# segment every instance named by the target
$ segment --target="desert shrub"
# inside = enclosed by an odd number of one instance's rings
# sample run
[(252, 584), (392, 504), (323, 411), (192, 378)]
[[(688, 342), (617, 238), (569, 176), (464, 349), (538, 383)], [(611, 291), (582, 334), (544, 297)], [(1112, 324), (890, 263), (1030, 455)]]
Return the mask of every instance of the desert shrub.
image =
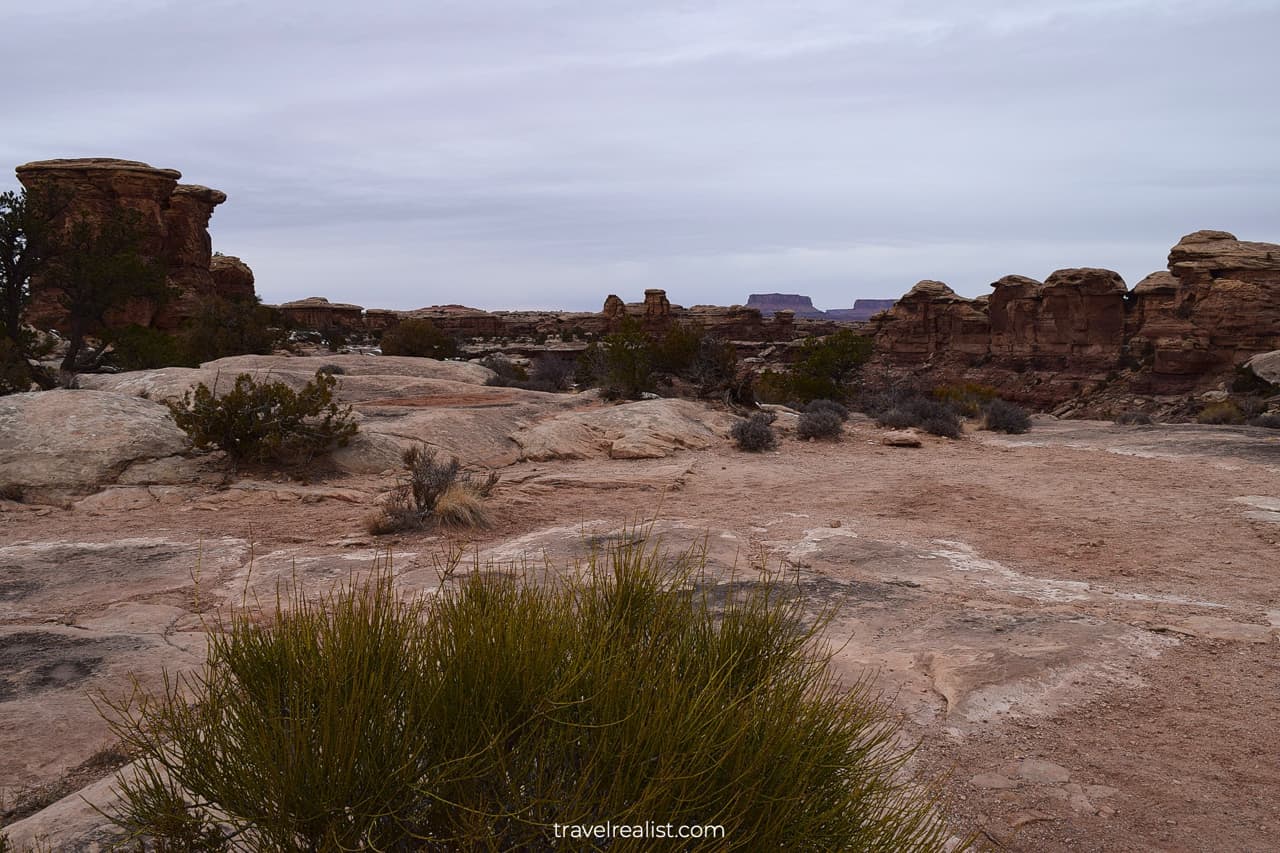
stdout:
[(1015, 434), (1025, 433), (1031, 429), (1031, 419), (1027, 411), (1020, 406), (999, 398), (993, 398), (982, 407), (982, 428), (987, 430)]
[(30, 365), (22, 347), (0, 331), (0, 396), (29, 391), (34, 377)]
[(776, 448), (776, 437), (771, 425), (775, 416), (770, 413), (753, 413), (749, 418), (736, 421), (731, 427), (730, 432), (731, 436), (741, 450), (752, 452), (758, 452)]
[(909, 388), (899, 388), (864, 394), (859, 399), (858, 406), (881, 426), (896, 429), (914, 427), (942, 437), (957, 438), (962, 435), (961, 417), (951, 405), (915, 389)]
[(692, 364), (684, 376), (698, 385), (699, 393), (705, 396), (727, 397), (731, 401), (743, 405), (751, 405), (755, 402), (750, 373), (739, 373), (737, 350), (731, 342), (719, 340), (708, 335), (701, 337)]
[(653, 357), (650, 338), (632, 321), (628, 320), (619, 331), (606, 335), (601, 342), (604, 355), (604, 389), (612, 396), (627, 399), (638, 399), (642, 393), (653, 390)]
[(654, 387), (653, 370), (653, 341), (633, 318), (625, 318), (619, 330), (604, 336), (598, 344), (592, 343), (580, 356), (576, 376), (579, 386), (601, 388), (609, 399), (636, 399)]
[(928, 433), (942, 437), (957, 439), (962, 436), (963, 431), (959, 416), (952, 412), (946, 412), (926, 416), (919, 421), (918, 428)]
[(1247, 420), (1258, 417), (1266, 412), (1268, 408), (1268, 403), (1264, 397), (1257, 395), (1248, 395), (1236, 398), (1235, 401), (1243, 417)]
[(317, 372), (332, 375), (345, 375), (346, 371), (341, 365), (335, 364), (323, 364), (317, 370)]
[(134, 324), (111, 331), (109, 335), (111, 342), (111, 351), (108, 357), (111, 364), (123, 370), (140, 370), (176, 366), (196, 366), (200, 363), (193, 358), (183, 338), (159, 330)]
[(826, 399), (819, 399), (809, 402), (802, 411), (811, 413), (821, 411), (829, 411), (834, 413), (843, 421), (847, 421), (850, 415), (849, 409), (844, 405), (834, 400)]
[(1236, 403), (1229, 400), (1209, 404), (1197, 415), (1197, 422), (1203, 424), (1242, 424), (1245, 419), (1244, 414)]
[(1263, 414), (1253, 418), (1248, 421), (1249, 425), (1271, 429), (1280, 429), (1280, 414), (1272, 413)]
[(948, 404), (964, 417), (976, 417), (980, 415), (987, 404), (998, 398), (998, 391), (994, 388), (976, 383), (964, 383), (960, 384), (935, 386), (931, 394), (937, 399)]
[(528, 371), (521, 365), (503, 356), (496, 355), (486, 357), (479, 363), (494, 372), (495, 376), (486, 381), (486, 385), (508, 387), (512, 387), (529, 379)]
[(442, 359), (455, 355), (457, 351), (457, 343), (427, 319), (411, 319), (400, 322), (383, 333), (380, 345), (383, 355), (424, 357)]
[(496, 376), (488, 380), (486, 384), (505, 387), (514, 387), (533, 391), (554, 392), (568, 390), (573, 382), (575, 369), (574, 364), (552, 355), (542, 355), (534, 360), (530, 370), (501, 356), (490, 356), (481, 361), (482, 365), (494, 371)]
[(533, 363), (530, 373), (530, 390), (557, 391), (569, 390), (573, 383), (574, 373), (574, 363), (552, 355), (545, 355), (537, 358)]
[(837, 413), (828, 409), (820, 409), (815, 411), (807, 411), (802, 413), (799, 418), (797, 428), (797, 437), (801, 439), (818, 438), (837, 438), (843, 433), (843, 422)]
[(269, 354), (288, 345), (288, 333), (285, 321), (275, 310), (261, 304), (257, 298), (236, 300), (215, 297), (202, 300), (194, 314), (180, 332), (189, 363), (198, 364), (231, 356), (247, 354)]
[(579, 355), (575, 365), (574, 374), (574, 382), (581, 387), (586, 388), (598, 387), (605, 370), (605, 364), (604, 351), (598, 342), (591, 342)]
[[(136, 692), (106, 709), (116, 732), (139, 760), (116, 780), (122, 796), (113, 817), (135, 843), (177, 849), (338, 850), (550, 850), (580, 845), (556, 840), (552, 826), (600, 821), (722, 825), (725, 835), (679, 845), (684, 850), (760, 849), (937, 851), (947, 831), (934, 812), (935, 795), (904, 771), (911, 752), (900, 748), (898, 722), (864, 679), (849, 688), (834, 674), (820, 644), (829, 617), (809, 618), (806, 601), (781, 581), (730, 584), (727, 596), (708, 595), (696, 554), (667, 558), (642, 539), (629, 541), (548, 583), (494, 571), (446, 572), (432, 597), (398, 597), (387, 568), (320, 601), (292, 592), (270, 612), (244, 611), (212, 635), (204, 669), (169, 681), (157, 696)], [(651, 849), (652, 842), (621, 843), (609, 849)]]
[(414, 445), (405, 451), (401, 458), (405, 468), (405, 476), (386, 497), (382, 507), (365, 522), (368, 532), (377, 535), (419, 529), (431, 523), (459, 526), (486, 526), (488, 521), (483, 504), (498, 483), (498, 475), (492, 472), (483, 480), (476, 479), (470, 473), (462, 472), (456, 457), (446, 463), (438, 461), (434, 449)]
[(795, 360), (786, 373), (765, 372), (757, 383), (757, 393), (769, 402), (804, 403), (817, 399), (848, 399), (850, 391), (850, 385), (872, 353), (872, 341), (846, 328), (826, 337), (804, 339), (797, 350)]
[(697, 359), (703, 341), (706, 336), (702, 327), (694, 324), (674, 323), (653, 344), (652, 362), (654, 369), (682, 376), (688, 375)]
[(331, 374), (317, 372), (314, 379), (296, 392), (282, 382), (258, 383), (248, 374), (238, 375), (232, 390), (220, 397), (202, 382), (180, 400), (168, 404), (177, 425), (186, 432), (197, 448), (216, 447), (226, 452), (234, 464), (252, 462), (293, 464), (304, 463), (336, 446), (345, 446), (357, 431), (350, 407), (340, 407), (332, 400), (337, 381)]
[(1115, 416), (1113, 420), (1116, 425), (1149, 425), (1153, 424), (1153, 420), (1149, 414), (1141, 411), (1125, 411)]
[(334, 326), (321, 330), (321, 334), (325, 345), (331, 353), (338, 353), (348, 346), (349, 340), (347, 333), (343, 328)]

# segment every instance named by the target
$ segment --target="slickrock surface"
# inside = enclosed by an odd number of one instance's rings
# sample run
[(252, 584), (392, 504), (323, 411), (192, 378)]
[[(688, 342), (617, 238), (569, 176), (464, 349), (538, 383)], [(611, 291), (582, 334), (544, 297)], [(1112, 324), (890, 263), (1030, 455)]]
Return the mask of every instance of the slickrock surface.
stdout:
[[(563, 394), (558, 404), (457, 396), (511, 394), (513, 390), (407, 374), (403, 381), (450, 383), (420, 397), (356, 404), (369, 427), (383, 418), (401, 430), (372, 433), (390, 441), (407, 434), (511, 453), (491, 506), (495, 527), (464, 534), (431, 531), (374, 539), (361, 521), (395, 480), (391, 473), (337, 474), (309, 483), (250, 476), (230, 484), (115, 485), (62, 507), (0, 501), (0, 742), (0, 784), (25, 818), (7, 828), (16, 842), (43, 836), (59, 847), (102, 837), (102, 825), (78, 796), (109, 807), (112, 795), (93, 754), (110, 741), (89, 697), (127, 693), (129, 674), (154, 687), (162, 673), (198, 665), (206, 623), (246, 600), (270, 600), (278, 582), (295, 577), (316, 596), (372, 565), (377, 549), (391, 547), (397, 578), (406, 592), (434, 589), (438, 556), (451, 545), (499, 563), (560, 567), (647, 517), (666, 548), (705, 548), (711, 593), (751, 580), (760, 566), (781, 574), (814, 608), (837, 607), (830, 635), (839, 672), (849, 682), (869, 672), (904, 718), (907, 737), (923, 739), (913, 766), (947, 776), (944, 812), (957, 833), (979, 831), (1011, 851), (1268, 849), (1273, 844), (1280, 777), (1273, 750), (1280, 731), (1280, 484), (1280, 442), (1272, 431), (1243, 427), (1130, 427), (1042, 418), (1022, 437), (972, 433), (955, 442), (921, 434), (919, 449), (884, 446), (885, 432), (855, 418), (840, 443), (798, 441), (787, 417), (776, 453), (740, 454), (718, 430), (728, 417), (699, 404), (667, 400), (613, 407)], [(684, 422), (661, 458), (612, 458), (614, 419), (651, 441)], [(570, 450), (537, 455), (513, 440), (553, 432), (540, 446)]]

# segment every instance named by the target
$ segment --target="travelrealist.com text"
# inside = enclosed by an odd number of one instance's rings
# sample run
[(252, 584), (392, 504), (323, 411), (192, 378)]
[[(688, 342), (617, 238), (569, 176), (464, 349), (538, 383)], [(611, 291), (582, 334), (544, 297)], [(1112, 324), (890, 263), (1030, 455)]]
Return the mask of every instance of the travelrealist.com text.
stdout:
[(558, 839), (588, 839), (599, 840), (619, 838), (646, 839), (722, 839), (726, 836), (722, 825), (679, 825), (649, 821), (641, 823), (615, 823), (607, 821), (599, 824), (553, 824), (554, 837)]

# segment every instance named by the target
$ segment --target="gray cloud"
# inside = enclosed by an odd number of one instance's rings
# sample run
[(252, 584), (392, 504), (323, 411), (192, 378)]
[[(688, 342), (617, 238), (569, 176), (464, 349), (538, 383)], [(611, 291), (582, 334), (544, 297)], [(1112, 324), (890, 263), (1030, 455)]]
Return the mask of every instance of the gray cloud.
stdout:
[(822, 307), (848, 306), (855, 297), (897, 296), (919, 278), (939, 278), (973, 296), (1010, 271), (1041, 277), (1058, 267), (1088, 265), (1116, 268), (1130, 283), (1163, 264), (1168, 248), (1182, 233), (1206, 227), (1231, 229), (1245, 239), (1280, 239), (1280, 116), (1272, 89), (1280, 64), (1271, 42), (1280, 25), (1280, 5), (1273, 2), (885, 2), (870, 10), (845, 2), (578, 2), (288, 3), (49, 0), (0, 17), (0, 42), (14, 74), (0, 98), (6, 127), (0, 157), (13, 164), (56, 156), (122, 156), (172, 168), (230, 194), (212, 221), (216, 247), (247, 259), (270, 302), (313, 294), (393, 308), (454, 301), (481, 306), (597, 307), (609, 291), (636, 299), (642, 287), (664, 286), (678, 303), (740, 303), (752, 289), (806, 292)]

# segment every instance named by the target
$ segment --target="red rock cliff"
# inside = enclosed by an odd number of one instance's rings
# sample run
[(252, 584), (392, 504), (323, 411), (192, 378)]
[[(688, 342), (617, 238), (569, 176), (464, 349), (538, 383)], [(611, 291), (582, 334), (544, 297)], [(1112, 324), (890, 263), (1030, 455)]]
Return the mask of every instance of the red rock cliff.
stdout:
[(1169, 272), (1152, 273), (1129, 292), (1119, 274), (1102, 269), (1060, 269), (1042, 283), (1024, 276), (1007, 276), (996, 281), (989, 297), (965, 299), (940, 282), (922, 281), (875, 321), (877, 361), (890, 370), (911, 372), (929, 381), (972, 381), (995, 386), (1008, 395), (1036, 405), (1050, 407), (1118, 380), (1138, 394), (1180, 394), (1210, 385), (1255, 354), (1280, 348), (1280, 245), (1239, 241), (1227, 232), (1201, 231), (1184, 237), (1169, 253)]
[[(200, 298), (213, 295), (236, 297), (253, 296), (252, 272), (236, 258), (239, 269), (228, 273), (228, 262), (220, 261), (221, 271), (211, 271), (213, 258), (208, 226), (214, 208), (227, 199), (223, 192), (202, 186), (178, 184), (181, 174), (177, 170), (156, 168), (141, 162), (104, 158), (34, 161), (15, 169), (20, 182), (28, 189), (50, 185), (68, 197), (67, 216), (99, 221), (122, 208), (138, 212), (143, 230), (142, 252), (165, 263), (174, 297), (162, 307), (143, 301), (119, 307), (110, 319), (116, 325), (133, 323), (167, 329), (175, 328), (184, 316), (189, 315)], [(55, 294), (37, 285), (27, 319), (38, 326), (61, 327), (64, 317)]]

